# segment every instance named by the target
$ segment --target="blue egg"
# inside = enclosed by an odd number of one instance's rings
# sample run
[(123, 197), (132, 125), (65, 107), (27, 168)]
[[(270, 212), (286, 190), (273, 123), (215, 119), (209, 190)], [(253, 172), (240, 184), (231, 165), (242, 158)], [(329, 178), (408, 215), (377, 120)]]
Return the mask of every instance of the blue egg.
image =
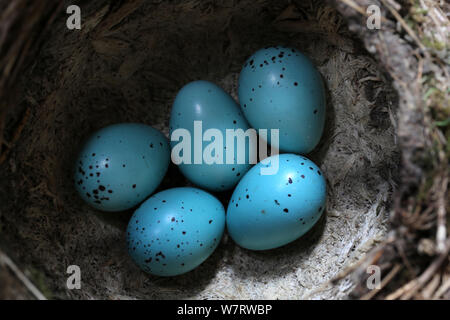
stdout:
[(88, 139), (79, 155), (75, 165), (75, 186), (82, 199), (94, 208), (104, 211), (120, 211), (134, 207), (150, 195), (159, 185), (167, 171), (170, 159), (170, 151), (167, 139), (161, 132), (147, 125), (134, 123), (123, 123), (109, 126), (97, 131)]
[[(279, 129), (279, 149), (286, 152), (306, 154), (313, 150), (320, 140), (324, 127), (326, 106), (324, 85), (320, 74), (309, 59), (295, 49), (282, 47), (270, 47), (258, 51), (246, 61), (239, 77), (239, 99), (241, 107), (250, 125), (256, 129)], [(267, 138), (270, 144), (270, 132)]]
[[(215, 191), (221, 191), (233, 188), (250, 167), (249, 160), (249, 139), (244, 138), (245, 147), (238, 148), (237, 138), (233, 147), (226, 148), (228, 142), (226, 138), (226, 129), (234, 130), (239, 129), (246, 133), (249, 126), (238, 105), (223, 89), (208, 81), (194, 81), (183, 87), (176, 96), (171, 113), (170, 123), (172, 158), (186, 178), (198, 186)], [(191, 139), (177, 137), (177, 134), (181, 129), (185, 129), (189, 135)], [(194, 131), (194, 121), (201, 125), (201, 130)], [(174, 160), (174, 154), (179, 155), (180, 163)], [(196, 150), (195, 140), (202, 142)], [(213, 133), (210, 138), (206, 137), (208, 130)], [(216, 138), (214, 131), (222, 136)], [(210, 161), (203, 155), (210, 156)], [(190, 143), (182, 148), (185, 142)], [(229, 155), (227, 162), (227, 151)]]
[(262, 162), (258, 163), (244, 176), (237, 186), (232, 196), (227, 209), (227, 225), (228, 233), (237, 244), (245, 248), (253, 250), (265, 250), (279, 247), (295, 240), (310, 230), (319, 219), (324, 210), (326, 201), (326, 183), (322, 172), (313, 162), (302, 156), (291, 154), (284, 154), (266, 158), (274, 162), (278, 157), (278, 173), (271, 175), (263, 175), (261, 169), (268, 166)]
[(224, 232), (225, 222), (225, 211), (220, 201), (210, 194), (202, 190), (189, 187), (182, 187), (165, 190), (154, 195), (144, 202), (135, 212), (128, 225), (127, 232), (127, 241), (129, 254), (138, 266), (143, 270), (151, 274), (161, 276), (173, 276), (185, 273), (197, 267), (211, 255), (218, 245)]

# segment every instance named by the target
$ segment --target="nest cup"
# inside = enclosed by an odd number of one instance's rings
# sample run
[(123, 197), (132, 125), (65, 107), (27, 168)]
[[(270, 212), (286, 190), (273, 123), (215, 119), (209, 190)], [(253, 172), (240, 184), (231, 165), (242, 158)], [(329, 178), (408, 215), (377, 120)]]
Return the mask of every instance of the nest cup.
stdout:
[[(1, 171), (0, 196), (3, 230), (2, 237), (8, 248), (25, 264), (33, 265), (42, 275), (43, 285), (51, 297), (92, 298), (189, 298), (264, 299), (341, 298), (347, 296), (354, 284), (346, 281), (326, 286), (339, 272), (357, 261), (386, 235), (388, 214), (398, 162), (395, 129), (396, 96), (382, 69), (350, 34), (337, 12), (320, 1), (308, 3), (300, 1), (291, 6), (289, 1), (228, 1), (217, 3), (207, 1), (131, 2), (128, 6), (116, 8), (106, 0), (82, 4), (83, 26), (80, 31), (67, 30), (64, 16), (57, 19), (33, 66), (22, 78), (20, 88), (25, 99), (15, 113), (19, 114), (32, 104), (30, 118), (6, 167)], [(296, 48), (310, 58), (322, 74), (327, 92), (327, 116), (324, 134), (318, 147), (309, 156), (325, 173), (328, 189), (326, 211), (320, 221), (308, 234), (281, 248), (263, 252), (253, 252), (238, 247), (226, 234), (218, 248), (208, 260), (192, 272), (174, 278), (161, 278), (147, 275), (136, 267), (127, 254), (124, 231), (132, 210), (121, 213), (101, 213), (90, 208), (76, 194), (72, 179), (72, 167), (82, 142), (95, 131), (110, 124), (125, 122), (140, 122), (153, 126), (167, 135), (171, 106), (179, 89), (188, 82), (202, 79), (217, 83), (237, 101), (238, 75), (246, 59), (258, 49), (272, 45), (281, 45)], [(172, 164), (158, 191), (189, 184)], [(79, 266), (82, 273), (82, 290), (66, 290), (67, 268), (70, 264)], [(231, 193), (216, 194), (226, 205)], [(301, 25), (290, 23), (293, 18), (303, 21)]]

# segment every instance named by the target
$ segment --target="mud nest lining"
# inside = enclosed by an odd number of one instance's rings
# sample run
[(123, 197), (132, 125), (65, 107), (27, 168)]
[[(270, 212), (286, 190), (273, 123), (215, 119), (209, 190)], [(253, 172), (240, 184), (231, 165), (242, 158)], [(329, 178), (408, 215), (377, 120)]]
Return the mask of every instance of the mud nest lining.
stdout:
[[(24, 264), (31, 265), (44, 275), (45, 286), (52, 297), (92, 298), (189, 298), (264, 299), (345, 298), (355, 285), (348, 280), (320, 289), (344, 269), (357, 261), (386, 236), (388, 219), (399, 160), (395, 134), (397, 97), (382, 69), (349, 33), (342, 19), (334, 9), (320, 2), (289, 5), (290, 1), (226, 1), (218, 5), (203, 1), (182, 1), (155, 3), (148, 1), (130, 1), (128, 5), (115, 7), (109, 1), (83, 2), (83, 29), (75, 32), (65, 29), (65, 16), (57, 19), (33, 66), (21, 79), (20, 91), (24, 99), (11, 117), (20, 117), (25, 113), (29, 117), (20, 138), (9, 159), (0, 170), (0, 210), (3, 244)], [(138, 269), (127, 255), (124, 230), (132, 211), (116, 214), (96, 212), (81, 201), (74, 190), (71, 171), (80, 144), (94, 131), (110, 124), (121, 122), (143, 122), (167, 133), (171, 105), (178, 90), (188, 82), (201, 79), (217, 83), (237, 100), (237, 79), (244, 60), (257, 50), (268, 45), (282, 45), (296, 48), (311, 58), (322, 74), (327, 88), (327, 115), (325, 132), (320, 144), (309, 157), (320, 166), (327, 178), (328, 196), (326, 213), (311, 232), (287, 246), (265, 252), (252, 252), (240, 248), (225, 236), (215, 253), (197, 269), (184, 275), (172, 278), (160, 278), (147, 275)], [(66, 290), (66, 267), (77, 264), (82, 270), (82, 290)], [(173, 164), (158, 190), (188, 184)], [(295, 29), (290, 22), (294, 18), (302, 21), (302, 30)], [(216, 194), (225, 204), (231, 193)]]

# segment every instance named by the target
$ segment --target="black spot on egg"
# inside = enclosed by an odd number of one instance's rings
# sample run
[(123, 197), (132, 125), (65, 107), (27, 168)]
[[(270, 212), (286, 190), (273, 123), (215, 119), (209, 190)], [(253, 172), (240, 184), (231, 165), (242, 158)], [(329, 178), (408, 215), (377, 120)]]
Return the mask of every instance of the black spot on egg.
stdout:
[(292, 184), (293, 182), (290, 176), (288, 180), (289, 184)]
[(283, 209), (284, 212), (288, 213), (288, 209), (286, 208)]

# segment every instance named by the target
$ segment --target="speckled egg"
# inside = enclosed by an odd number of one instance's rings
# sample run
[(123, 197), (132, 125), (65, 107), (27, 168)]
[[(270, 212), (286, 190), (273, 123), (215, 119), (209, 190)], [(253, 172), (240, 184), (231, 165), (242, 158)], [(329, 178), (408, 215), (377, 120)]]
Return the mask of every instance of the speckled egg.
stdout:
[(324, 127), (326, 106), (324, 85), (320, 74), (309, 59), (296, 49), (281, 47), (269, 47), (258, 51), (246, 61), (239, 77), (239, 100), (242, 109), (251, 126), (257, 129), (279, 129), (279, 147), (282, 151), (302, 154), (306, 154), (313, 150), (320, 140)]
[(271, 175), (262, 175), (260, 169), (268, 165), (261, 162), (254, 166), (242, 179), (237, 186), (232, 196), (227, 209), (227, 225), (228, 233), (237, 244), (245, 248), (253, 250), (265, 250), (279, 247), (295, 240), (310, 230), (319, 219), (325, 208), (326, 196), (326, 183), (322, 172), (313, 162), (302, 156), (291, 154), (283, 154), (267, 158), (271, 160), (278, 156), (279, 164), (278, 173)]
[(77, 159), (75, 167), (75, 186), (82, 199), (94, 208), (104, 211), (119, 211), (131, 208), (140, 203), (156, 189), (162, 180), (168, 168), (170, 157), (170, 149), (166, 137), (159, 131), (147, 125), (134, 123), (123, 123), (109, 126), (102, 129), (93, 134), (87, 141)]
[(185, 273), (197, 267), (211, 255), (218, 245), (224, 232), (225, 222), (225, 211), (220, 201), (210, 194), (200, 189), (188, 187), (182, 187), (165, 190), (154, 195), (144, 202), (136, 211), (129, 222), (127, 230), (127, 239), (129, 254), (139, 267), (150, 274), (161, 276), (173, 276)]
[[(223, 89), (208, 81), (194, 81), (184, 86), (176, 96), (171, 113), (170, 124), (172, 155), (173, 161), (175, 154), (179, 159), (179, 169), (188, 180), (200, 187), (215, 191), (221, 191), (233, 188), (250, 167), (249, 160), (249, 138), (245, 143), (245, 149), (240, 149), (240, 158), (238, 154), (238, 145), (237, 141), (228, 151), (227, 148), (226, 129), (242, 129), (244, 133), (249, 127), (238, 105)], [(190, 135), (189, 143), (182, 151), (180, 147), (185, 140), (176, 135), (180, 128), (188, 131)], [(208, 130), (215, 130), (221, 134), (222, 138), (207, 137)], [(201, 124), (201, 129), (194, 131), (194, 120)], [(195, 139), (200, 138), (201, 145), (196, 149)], [(227, 161), (227, 151), (230, 155), (231, 161)], [(211, 156), (212, 161), (205, 158), (206, 154)], [(215, 147), (212, 147), (214, 141)]]

